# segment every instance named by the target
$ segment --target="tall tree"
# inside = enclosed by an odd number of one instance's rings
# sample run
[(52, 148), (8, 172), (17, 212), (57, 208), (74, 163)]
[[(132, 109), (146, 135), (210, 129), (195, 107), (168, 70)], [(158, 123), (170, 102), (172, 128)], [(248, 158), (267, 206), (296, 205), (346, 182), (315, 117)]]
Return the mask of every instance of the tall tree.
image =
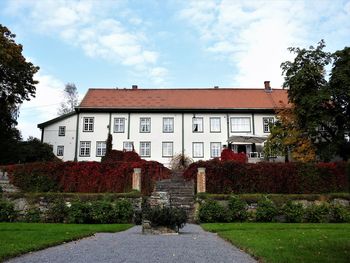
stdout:
[(78, 103), (78, 92), (75, 84), (73, 83), (68, 83), (65, 85), (64, 92), (65, 101), (61, 103), (58, 112), (59, 115), (63, 115), (74, 111)]
[[(16, 127), (20, 104), (26, 100), (30, 100), (32, 96), (35, 97), (36, 88), (35, 85), (39, 82), (33, 79), (35, 74), (39, 69), (30, 62), (26, 61), (25, 57), (22, 55), (23, 47), (15, 42), (15, 35), (11, 33), (8, 28), (0, 24), (0, 150), (0, 163), (6, 163), (12, 161), (15, 155), (14, 151), (16, 142), (20, 139), (20, 134)], [(7, 151), (2, 150), (7, 148)]]

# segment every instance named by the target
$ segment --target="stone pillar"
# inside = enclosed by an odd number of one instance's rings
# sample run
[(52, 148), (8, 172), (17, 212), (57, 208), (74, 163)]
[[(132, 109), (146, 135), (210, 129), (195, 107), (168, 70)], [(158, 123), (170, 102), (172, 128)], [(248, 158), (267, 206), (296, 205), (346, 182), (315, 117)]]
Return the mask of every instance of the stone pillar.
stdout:
[(136, 190), (141, 191), (141, 168), (134, 168), (133, 174), (132, 177), (132, 190)]
[(205, 172), (206, 168), (200, 167), (198, 168), (197, 177), (197, 193), (207, 192), (206, 191), (206, 174)]

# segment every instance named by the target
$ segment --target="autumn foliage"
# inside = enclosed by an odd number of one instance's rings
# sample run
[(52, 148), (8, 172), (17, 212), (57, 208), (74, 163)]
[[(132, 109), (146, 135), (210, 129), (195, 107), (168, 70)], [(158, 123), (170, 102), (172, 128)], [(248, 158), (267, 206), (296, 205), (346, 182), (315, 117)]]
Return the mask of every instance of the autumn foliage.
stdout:
[(221, 161), (236, 161), (242, 163), (246, 163), (248, 159), (246, 154), (244, 153), (236, 153), (231, 150), (227, 148), (226, 148), (222, 150), (221, 155)]
[(185, 178), (189, 180), (196, 180), (197, 167), (206, 167), (206, 182), (207, 192), (212, 193), (270, 193), (293, 194), (325, 193), (334, 192), (347, 192), (349, 188), (349, 182), (346, 173), (346, 163), (342, 162), (336, 163), (323, 163), (315, 164), (293, 163), (269, 163), (263, 162), (255, 164), (230, 161), (220, 161), (216, 159), (208, 161), (201, 161), (191, 164), (184, 174)]

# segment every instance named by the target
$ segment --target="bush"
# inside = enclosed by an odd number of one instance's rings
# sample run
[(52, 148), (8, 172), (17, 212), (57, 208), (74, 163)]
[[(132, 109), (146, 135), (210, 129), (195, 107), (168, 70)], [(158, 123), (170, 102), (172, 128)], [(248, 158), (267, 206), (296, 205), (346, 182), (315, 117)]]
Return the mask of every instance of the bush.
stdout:
[(0, 222), (13, 222), (17, 217), (17, 213), (14, 208), (14, 206), (13, 204), (9, 202), (4, 200), (0, 200)]
[(230, 213), (232, 222), (233, 221), (244, 221), (248, 218), (247, 207), (247, 203), (239, 198), (238, 196), (231, 196), (228, 202), (229, 213)]
[(221, 205), (216, 201), (212, 200), (208, 200), (201, 205), (199, 209), (199, 221), (203, 223), (224, 222), (230, 222), (231, 220), (230, 214), (228, 210), (228, 209)]
[(113, 215), (113, 207), (111, 203), (112, 202), (104, 201), (94, 201), (96, 202), (92, 202), (91, 205), (90, 216), (93, 223), (100, 223), (98, 224), (107, 223), (112, 223), (114, 222), (112, 217)]
[(176, 208), (168, 207), (161, 207), (157, 207), (151, 208), (145, 213), (144, 217), (151, 222), (151, 227), (156, 227), (160, 226), (167, 227), (171, 229), (175, 229), (178, 230), (184, 226), (186, 224), (187, 220), (187, 216), (185, 210)]
[(330, 217), (329, 212), (330, 212), (330, 208), (328, 203), (324, 204), (324, 203), (319, 205), (315, 204), (310, 205), (306, 210), (306, 214), (305, 214), (307, 222), (314, 223), (326, 223), (330, 221)]
[(36, 223), (41, 222), (41, 212), (39, 208), (35, 207), (31, 207), (31, 208), (27, 210), (24, 216), (24, 221), (30, 223)]
[(298, 223), (302, 222), (304, 215), (304, 209), (302, 204), (293, 202), (292, 201), (288, 201), (287, 203), (283, 205), (282, 209), (282, 213), (285, 217), (286, 222), (293, 223)]
[(278, 210), (276, 206), (273, 201), (266, 197), (265, 197), (259, 201), (257, 205), (256, 216), (256, 221), (261, 222), (269, 222), (273, 221), (274, 217), (278, 214)]
[(334, 223), (341, 223), (350, 222), (350, 211), (346, 207), (339, 205), (333, 205), (331, 206), (330, 207), (330, 221)]
[(114, 205), (114, 209), (112, 211), (112, 219), (113, 223), (129, 223), (132, 221), (133, 215), (133, 208), (131, 202), (130, 202), (126, 200), (117, 200)]
[(91, 214), (91, 205), (88, 203), (81, 202), (79, 201), (74, 201), (76, 202), (72, 202), (71, 206), (69, 207), (68, 214), (68, 223), (74, 223), (81, 224), (88, 223), (92, 223)]
[(59, 198), (54, 201), (51, 204), (48, 209), (46, 213), (46, 218), (47, 222), (56, 223), (61, 223), (65, 222), (68, 216), (68, 206), (67, 208), (65, 201), (61, 198)]

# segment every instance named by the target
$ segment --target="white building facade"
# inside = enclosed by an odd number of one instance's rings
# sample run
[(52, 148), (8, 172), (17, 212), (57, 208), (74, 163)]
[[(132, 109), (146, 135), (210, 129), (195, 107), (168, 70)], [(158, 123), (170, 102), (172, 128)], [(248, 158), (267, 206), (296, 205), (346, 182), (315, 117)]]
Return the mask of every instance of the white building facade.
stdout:
[[(228, 145), (228, 139), (234, 136), (252, 136), (267, 137), (269, 133), (269, 123), (275, 122), (275, 113), (278, 98), (286, 101), (286, 92), (281, 90), (203, 89), (192, 89), (160, 90), (140, 89), (133, 87), (133, 89), (90, 89), (76, 111), (38, 125), (42, 132), (42, 141), (51, 144), (57, 157), (65, 161), (100, 161), (106, 150), (106, 141), (108, 134), (112, 134), (113, 140), (113, 149), (129, 151), (133, 149), (144, 159), (157, 161), (167, 165), (173, 156), (179, 154), (184, 154), (190, 157), (195, 161), (206, 160), (220, 156), (223, 145)], [(261, 149), (261, 144), (244, 143), (233, 141), (231, 146), (234, 151), (243, 151), (247, 153)], [(232, 102), (227, 96), (232, 96)], [(252, 107), (245, 107), (250, 103)]]

